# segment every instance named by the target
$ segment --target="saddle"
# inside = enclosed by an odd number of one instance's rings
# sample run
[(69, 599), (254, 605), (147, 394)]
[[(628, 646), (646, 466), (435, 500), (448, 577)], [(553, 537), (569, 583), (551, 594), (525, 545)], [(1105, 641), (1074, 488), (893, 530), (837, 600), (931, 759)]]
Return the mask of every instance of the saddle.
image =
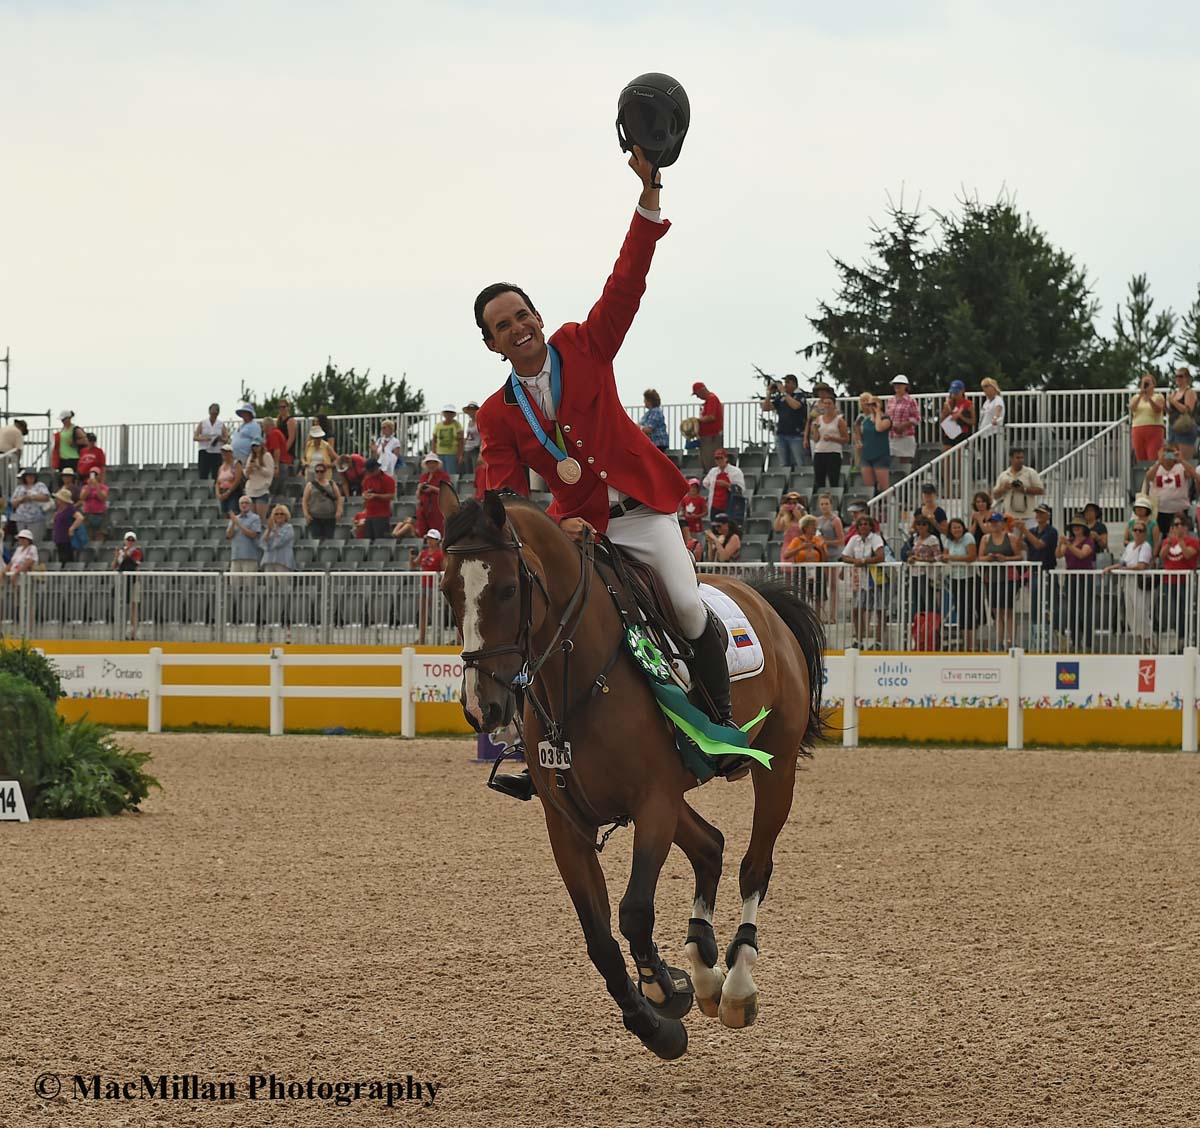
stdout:
[[(694, 656), (694, 647), (684, 635), (670, 600), (658, 574), (651, 566), (635, 558), (603, 536), (598, 540), (597, 564), (610, 566), (616, 580), (615, 591), (633, 621), (641, 620), (654, 636), (662, 653), (669, 656), (673, 654), (689, 663)], [(689, 695), (700, 708), (711, 711), (712, 704), (698, 678), (693, 678)], [(728, 646), (729, 634), (721, 619), (710, 611), (708, 615), (718, 631), (723, 646)], [(746, 767), (741, 763), (729, 763), (729, 769)]]
[(637, 612), (630, 618), (643, 620), (659, 638), (660, 643), (670, 643), (663, 649), (668, 653), (671, 648), (687, 658), (692, 653), (690, 644), (684, 637), (670, 600), (658, 574), (650, 565), (636, 559), (623, 549), (602, 536), (597, 543), (596, 563), (610, 567), (616, 580), (616, 591), (627, 611)]

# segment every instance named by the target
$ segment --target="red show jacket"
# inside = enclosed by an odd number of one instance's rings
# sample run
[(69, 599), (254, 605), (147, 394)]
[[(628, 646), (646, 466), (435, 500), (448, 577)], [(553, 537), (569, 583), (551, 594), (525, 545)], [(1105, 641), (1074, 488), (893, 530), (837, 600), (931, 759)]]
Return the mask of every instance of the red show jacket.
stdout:
[[(580, 463), (583, 475), (575, 485), (565, 484), (556, 473), (557, 462), (532, 433), (508, 382), (484, 402), (477, 415), (488, 489), (509, 488), (527, 496), (529, 490), (525, 466), (541, 474), (555, 498), (547, 513), (556, 520), (582, 516), (601, 533), (607, 528), (610, 508), (607, 486), (664, 513), (675, 513), (688, 485), (674, 463), (656, 447), (624, 410), (618, 393), (612, 363), (638, 310), (656, 243), (669, 229), (669, 222), (656, 223), (635, 212), (617, 261), (601, 295), (583, 323), (566, 323), (548, 339), (562, 357), (561, 401), (557, 413), (568, 455)], [(533, 409), (546, 434), (554, 440), (555, 426), (543, 416), (535, 400), (531, 399)]]

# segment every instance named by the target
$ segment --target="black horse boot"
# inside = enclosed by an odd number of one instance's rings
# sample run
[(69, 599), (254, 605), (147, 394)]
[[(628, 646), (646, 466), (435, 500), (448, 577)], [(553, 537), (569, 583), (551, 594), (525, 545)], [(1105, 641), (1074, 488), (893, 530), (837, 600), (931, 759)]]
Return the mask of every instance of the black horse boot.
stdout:
[(691, 674), (711, 702), (711, 717), (719, 724), (736, 728), (732, 715), (730, 681), (726, 655), (727, 635), (724, 627), (709, 610), (704, 634), (691, 642), (695, 654), (690, 664)]
[(534, 793), (534, 789), (529, 771), (527, 768), (518, 773), (510, 774), (496, 774), (489, 782), (489, 787), (511, 797), (524, 801), (530, 801)]

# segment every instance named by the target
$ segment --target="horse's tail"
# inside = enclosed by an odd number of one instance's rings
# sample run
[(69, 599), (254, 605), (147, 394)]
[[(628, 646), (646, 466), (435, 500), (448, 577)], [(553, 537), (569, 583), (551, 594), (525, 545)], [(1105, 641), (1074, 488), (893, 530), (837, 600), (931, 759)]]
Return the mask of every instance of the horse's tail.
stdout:
[(809, 676), (810, 714), (801, 745), (802, 750), (810, 750), (814, 744), (828, 738), (827, 718), (822, 706), (825, 671), (824, 665), (825, 631), (818, 614), (811, 604), (801, 598), (784, 582), (777, 580), (748, 581), (781, 619), (796, 638), (805, 657)]

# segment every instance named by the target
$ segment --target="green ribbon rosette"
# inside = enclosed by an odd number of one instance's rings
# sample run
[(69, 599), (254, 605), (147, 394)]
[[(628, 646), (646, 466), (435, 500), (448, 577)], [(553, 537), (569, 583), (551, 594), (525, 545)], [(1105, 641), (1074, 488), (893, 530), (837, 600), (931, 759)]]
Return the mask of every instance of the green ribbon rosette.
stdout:
[(676, 728), (676, 743), (687, 767), (702, 784), (716, 774), (718, 766), (714, 758), (721, 756), (749, 756), (770, 769), (772, 754), (750, 747), (746, 733), (770, 714), (764, 706), (754, 718), (738, 729), (716, 724), (707, 714), (692, 703), (684, 692), (672, 679), (670, 663), (641, 626), (627, 627), (625, 638), (626, 645), (639, 666), (646, 674), (659, 707)]

